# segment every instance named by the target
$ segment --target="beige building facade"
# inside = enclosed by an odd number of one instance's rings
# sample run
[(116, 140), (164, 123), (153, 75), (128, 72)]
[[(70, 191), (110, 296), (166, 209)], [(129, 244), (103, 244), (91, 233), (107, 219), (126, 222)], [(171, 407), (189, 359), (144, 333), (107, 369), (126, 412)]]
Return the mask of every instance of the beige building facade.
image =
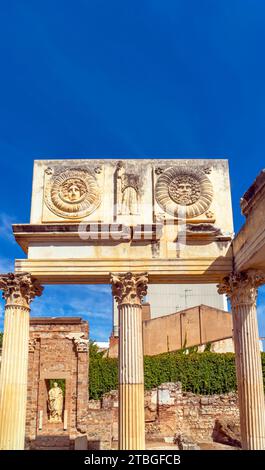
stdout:
[[(228, 307), (226, 296), (218, 294), (216, 284), (149, 284), (147, 294), (145, 301), (150, 305), (150, 318), (155, 318), (170, 314), (201, 305), (205, 305), (222, 310), (227, 311)], [(113, 301), (113, 336), (118, 336), (118, 309), (116, 303)]]

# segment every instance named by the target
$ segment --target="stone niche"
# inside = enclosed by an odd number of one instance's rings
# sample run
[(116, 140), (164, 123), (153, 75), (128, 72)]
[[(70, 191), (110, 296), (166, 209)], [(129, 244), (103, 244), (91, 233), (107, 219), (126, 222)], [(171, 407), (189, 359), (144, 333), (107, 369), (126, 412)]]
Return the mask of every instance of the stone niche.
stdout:
[[(82, 436), (86, 430), (85, 421), (87, 412), (88, 394), (88, 323), (78, 318), (45, 318), (31, 318), (30, 323), (28, 385), (26, 431), (26, 438), (27, 448), (37, 449), (54, 448), (70, 448), (71, 442), (73, 447), (76, 438)], [(62, 409), (58, 416), (53, 417), (49, 408), (49, 392), (55, 380), (62, 391)]]

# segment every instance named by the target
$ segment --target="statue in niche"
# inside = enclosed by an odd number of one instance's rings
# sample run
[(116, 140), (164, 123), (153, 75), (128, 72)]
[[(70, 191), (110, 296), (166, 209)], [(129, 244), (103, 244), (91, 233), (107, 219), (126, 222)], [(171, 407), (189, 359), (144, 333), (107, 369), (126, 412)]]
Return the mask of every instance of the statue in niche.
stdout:
[(49, 422), (56, 423), (62, 422), (63, 404), (63, 392), (61, 388), (59, 387), (57, 382), (54, 382), (48, 393), (48, 402), (49, 418)]
[(119, 162), (117, 169), (117, 190), (119, 209), (119, 215), (138, 215), (139, 211), (138, 202), (139, 182), (139, 178), (137, 175), (129, 173), (125, 173), (125, 169), (122, 162)]

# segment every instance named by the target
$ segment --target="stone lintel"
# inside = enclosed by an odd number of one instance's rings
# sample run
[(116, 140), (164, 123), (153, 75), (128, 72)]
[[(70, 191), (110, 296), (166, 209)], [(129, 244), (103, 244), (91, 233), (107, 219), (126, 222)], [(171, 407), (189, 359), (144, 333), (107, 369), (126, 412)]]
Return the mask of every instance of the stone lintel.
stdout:
[(195, 258), (174, 258), (160, 259), (159, 258), (147, 259), (89, 259), (16, 259), (16, 272), (28, 271), (42, 282), (46, 284), (110, 284), (110, 272), (118, 274), (121, 272), (127, 272), (128, 268), (135, 273), (144, 271), (148, 271), (149, 275), (149, 283), (203, 283), (218, 283), (232, 271), (232, 254), (231, 251), (226, 255), (217, 259), (209, 257)]
[(56, 318), (50, 317), (34, 317), (30, 318), (30, 325), (36, 325), (61, 324), (67, 324), (65, 325), (72, 324), (79, 324), (84, 322), (81, 317), (66, 317), (64, 318), (60, 317)]

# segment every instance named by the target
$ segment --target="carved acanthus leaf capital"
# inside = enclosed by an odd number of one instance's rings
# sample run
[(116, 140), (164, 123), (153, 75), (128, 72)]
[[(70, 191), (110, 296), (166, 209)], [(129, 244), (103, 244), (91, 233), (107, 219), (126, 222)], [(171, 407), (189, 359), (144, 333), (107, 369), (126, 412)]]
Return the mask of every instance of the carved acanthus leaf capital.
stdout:
[(28, 344), (29, 348), (29, 352), (33, 353), (35, 350), (37, 343), (37, 339), (35, 338), (31, 339), (30, 338)]
[(89, 340), (84, 338), (84, 333), (70, 333), (70, 334), (66, 336), (66, 338), (72, 340), (74, 344), (75, 348), (77, 352), (88, 352), (89, 350)]
[(28, 307), (31, 301), (37, 296), (41, 296), (43, 288), (39, 283), (37, 279), (33, 278), (29, 273), (21, 273), (17, 274), (11, 273), (6, 274), (0, 274), (0, 288), (3, 292), (2, 296), (6, 301), (7, 305), (15, 305), (19, 306)]
[(257, 295), (257, 288), (265, 283), (265, 273), (261, 271), (257, 270), (251, 270), (244, 272), (233, 272), (228, 276), (224, 278), (222, 282), (218, 286), (218, 294), (226, 294), (228, 298), (230, 298), (233, 305), (246, 304), (252, 304), (256, 301)]
[(87, 353), (89, 350), (89, 340), (84, 340), (84, 339), (75, 343), (76, 349), (76, 350), (78, 353), (83, 352)]
[(143, 297), (147, 294), (148, 273), (137, 273), (127, 272), (129, 273), (111, 274), (111, 280), (113, 296), (114, 296), (118, 304), (118, 305), (127, 304), (137, 305), (141, 305), (141, 301)]

